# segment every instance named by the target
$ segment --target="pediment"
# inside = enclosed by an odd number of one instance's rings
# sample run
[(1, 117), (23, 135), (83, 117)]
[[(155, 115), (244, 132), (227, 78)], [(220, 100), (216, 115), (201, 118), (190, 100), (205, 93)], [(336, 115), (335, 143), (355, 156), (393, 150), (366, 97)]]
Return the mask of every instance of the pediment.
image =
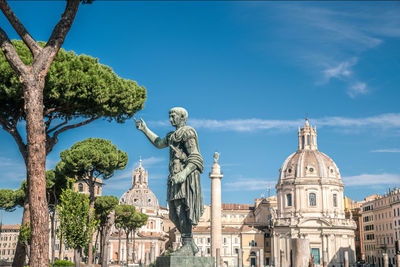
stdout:
[(330, 227), (331, 225), (329, 221), (325, 219), (321, 218), (307, 218), (300, 220), (300, 221), (298, 225), (300, 227)]

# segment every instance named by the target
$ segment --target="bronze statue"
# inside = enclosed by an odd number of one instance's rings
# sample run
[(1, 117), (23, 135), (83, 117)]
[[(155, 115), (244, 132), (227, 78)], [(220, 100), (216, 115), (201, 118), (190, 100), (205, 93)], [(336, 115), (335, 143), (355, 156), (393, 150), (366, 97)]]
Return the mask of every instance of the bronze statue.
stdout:
[(188, 114), (184, 108), (176, 107), (169, 110), (169, 118), (171, 125), (177, 129), (168, 133), (165, 138), (160, 138), (148, 128), (143, 120), (135, 121), (137, 129), (143, 132), (153, 145), (160, 149), (170, 147), (170, 157), (167, 195), (167, 199), (169, 206), (169, 217), (182, 235), (182, 247), (172, 254), (174, 255), (193, 256), (199, 251), (193, 240), (192, 233), (192, 226), (197, 224), (204, 211), (203, 199), (200, 182), (200, 174), (203, 170), (203, 160), (199, 150), (197, 132), (191, 127), (186, 125)]

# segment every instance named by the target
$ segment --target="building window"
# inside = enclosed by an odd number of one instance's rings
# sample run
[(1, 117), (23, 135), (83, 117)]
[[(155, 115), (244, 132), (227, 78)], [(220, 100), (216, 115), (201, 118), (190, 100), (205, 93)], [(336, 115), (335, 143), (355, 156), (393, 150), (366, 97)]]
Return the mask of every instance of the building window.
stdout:
[(333, 194), (333, 206), (336, 207), (337, 207), (337, 194)]
[(207, 248), (207, 254), (210, 254), (210, 248)]
[(314, 193), (310, 193), (309, 196), (309, 205), (312, 206), (316, 206), (316, 194)]
[(287, 206), (291, 207), (292, 205), (292, 194), (287, 194), (286, 197)]
[(78, 185), (78, 190), (79, 192), (83, 192), (83, 185), (84, 184), (80, 183)]

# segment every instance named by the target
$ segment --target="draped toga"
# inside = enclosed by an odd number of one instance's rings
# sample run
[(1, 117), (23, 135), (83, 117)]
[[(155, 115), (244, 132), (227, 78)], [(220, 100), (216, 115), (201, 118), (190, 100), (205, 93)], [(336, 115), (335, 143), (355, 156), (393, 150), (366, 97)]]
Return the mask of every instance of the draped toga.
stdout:
[[(168, 202), (180, 199), (183, 200), (187, 208), (188, 216), (192, 223), (192, 225), (197, 225), (200, 218), (204, 211), (203, 198), (201, 190), (200, 175), (203, 171), (203, 159), (199, 152), (197, 132), (192, 127), (188, 126), (184, 126), (173, 132), (168, 133), (166, 137), (167, 143), (170, 148), (169, 177), (171, 177), (175, 174), (181, 171), (190, 163), (196, 166), (195, 170), (187, 176), (186, 180), (183, 183), (175, 184), (168, 183), (167, 196)], [(188, 142), (193, 139), (197, 148), (197, 152), (189, 152), (187, 148)], [(173, 222), (177, 218), (171, 218)]]

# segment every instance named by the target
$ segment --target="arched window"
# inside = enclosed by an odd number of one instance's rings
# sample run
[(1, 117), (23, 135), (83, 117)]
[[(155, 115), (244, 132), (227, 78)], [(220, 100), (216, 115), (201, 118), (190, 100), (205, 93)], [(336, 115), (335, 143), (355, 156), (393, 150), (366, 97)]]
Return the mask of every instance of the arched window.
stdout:
[(292, 194), (286, 194), (286, 203), (288, 207), (291, 207), (292, 205)]
[(309, 205), (312, 206), (316, 206), (316, 194), (314, 193), (310, 193), (309, 196)]
[(333, 206), (336, 207), (337, 207), (337, 194), (333, 194)]
[(84, 184), (80, 183), (78, 185), (78, 190), (79, 192), (83, 192), (83, 185)]

